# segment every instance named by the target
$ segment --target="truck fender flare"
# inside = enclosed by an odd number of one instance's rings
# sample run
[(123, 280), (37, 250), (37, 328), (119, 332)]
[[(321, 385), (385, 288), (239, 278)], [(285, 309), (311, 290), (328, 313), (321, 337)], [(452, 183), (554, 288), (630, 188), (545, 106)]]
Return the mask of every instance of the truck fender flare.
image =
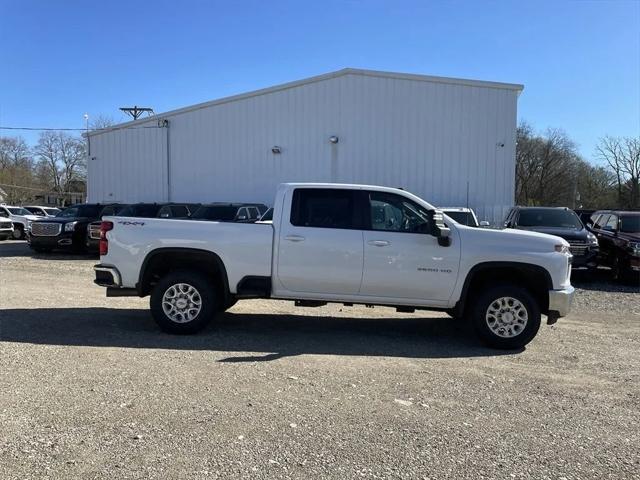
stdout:
[(462, 316), (464, 312), (466, 304), (469, 298), (469, 290), (472, 282), (475, 276), (484, 271), (490, 270), (513, 269), (520, 271), (518, 272), (540, 275), (545, 279), (545, 283), (544, 287), (548, 290), (553, 290), (553, 284), (551, 276), (548, 270), (541, 266), (525, 262), (501, 261), (490, 261), (477, 264), (472, 267), (467, 274), (463, 284), (459, 299), (453, 310), (456, 316)]
[(141, 297), (144, 293), (143, 290), (145, 283), (148, 266), (153, 259), (159, 255), (170, 254), (191, 254), (195, 256), (202, 256), (213, 260), (216, 264), (222, 277), (224, 297), (225, 302), (229, 299), (230, 295), (227, 272), (223, 261), (216, 253), (208, 250), (192, 248), (172, 247), (162, 247), (150, 251), (145, 257), (141, 266), (138, 281), (136, 289)]

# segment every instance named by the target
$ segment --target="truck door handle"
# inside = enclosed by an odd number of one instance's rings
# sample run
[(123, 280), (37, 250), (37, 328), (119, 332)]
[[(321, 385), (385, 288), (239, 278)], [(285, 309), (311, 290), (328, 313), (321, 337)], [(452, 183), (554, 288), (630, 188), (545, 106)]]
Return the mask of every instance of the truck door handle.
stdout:
[(305, 238), (304, 236), (296, 235), (288, 235), (284, 237), (286, 241), (287, 240), (293, 242), (300, 242), (305, 240)]
[(371, 240), (367, 242), (370, 245), (380, 247), (387, 246), (391, 244), (389, 241), (383, 240)]

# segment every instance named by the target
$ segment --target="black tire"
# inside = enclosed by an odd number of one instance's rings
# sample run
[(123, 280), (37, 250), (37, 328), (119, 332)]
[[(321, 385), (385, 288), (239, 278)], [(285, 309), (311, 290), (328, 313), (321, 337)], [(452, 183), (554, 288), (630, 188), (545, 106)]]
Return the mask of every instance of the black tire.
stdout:
[[(537, 335), (541, 322), (541, 316), (540, 309), (536, 300), (525, 288), (507, 285), (498, 285), (487, 289), (480, 293), (473, 301), (471, 307), (471, 320), (476, 332), (489, 347), (500, 349), (519, 349), (525, 346)], [(487, 319), (490, 307), (494, 312), (500, 305), (497, 300), (506, 298), (514, 299), (521, 305), (504, 303), (505, 313), (520, 312), (524, 308), (527, 318), (523, 328), (518, 322), (502, 327), (501, 320), (492, 316), (495, 330), (501, 330), (507, 335), (510, 331), (513, 336), (501, 336), (489, 326), (490, 320)], [(511, 315), (505, 323), (510, 323)]]
[[(150, 307), (153, 318), (163, 331), (174, 334), (191, 334), (199, 332), (208, 325), (220, 308), (218, 300), (213, 283), (206, 277), (197, 271), (187, 270), (180, 270), (168, 274), (161, 278), (152, 291), (150, 301)], [(175, 289), (177, 284), (185, 284), (192, 287), (198, 293), (201, 303), (200, 309), (190, 321), (186, 319), (184, 314), (178, 313), (174, 315), (182, 318), (183, 322), (172, 319), (163, 309), (163, 299), (166, 292), (171, 288)]]
[(13, 230), (12, 238), (15, 240), (21, 240), (25, 239), (25, 233), (23, 228), (21, 227), (14, 227), (14, 232)]

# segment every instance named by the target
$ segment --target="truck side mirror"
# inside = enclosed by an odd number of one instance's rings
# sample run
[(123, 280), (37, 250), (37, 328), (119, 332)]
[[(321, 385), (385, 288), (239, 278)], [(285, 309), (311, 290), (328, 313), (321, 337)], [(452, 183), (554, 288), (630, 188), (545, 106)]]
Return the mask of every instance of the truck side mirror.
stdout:
[(437, 238), (440, 246), (446, 247), (450, 246), (451, 242), (450, 234), (450, 230), (446, 224), (445, 224), (442, 211), (436, 210), (431, 212), (431, 234)]

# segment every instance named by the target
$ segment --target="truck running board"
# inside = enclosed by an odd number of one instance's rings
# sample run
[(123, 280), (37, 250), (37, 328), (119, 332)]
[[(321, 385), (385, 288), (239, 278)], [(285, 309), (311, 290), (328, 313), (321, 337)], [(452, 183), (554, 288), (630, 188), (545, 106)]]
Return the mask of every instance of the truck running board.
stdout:
[(138, 291), (134, 288), (125, 288), (111, 287), (107, 287), (106, 292), (106, 297), (126, 297), (139, 296)]
[(328, 303), (323, 301), (305, 300), (295, 300), (294, 303), (296, 307), (319, 307), (323, 306), (327, 304)]

